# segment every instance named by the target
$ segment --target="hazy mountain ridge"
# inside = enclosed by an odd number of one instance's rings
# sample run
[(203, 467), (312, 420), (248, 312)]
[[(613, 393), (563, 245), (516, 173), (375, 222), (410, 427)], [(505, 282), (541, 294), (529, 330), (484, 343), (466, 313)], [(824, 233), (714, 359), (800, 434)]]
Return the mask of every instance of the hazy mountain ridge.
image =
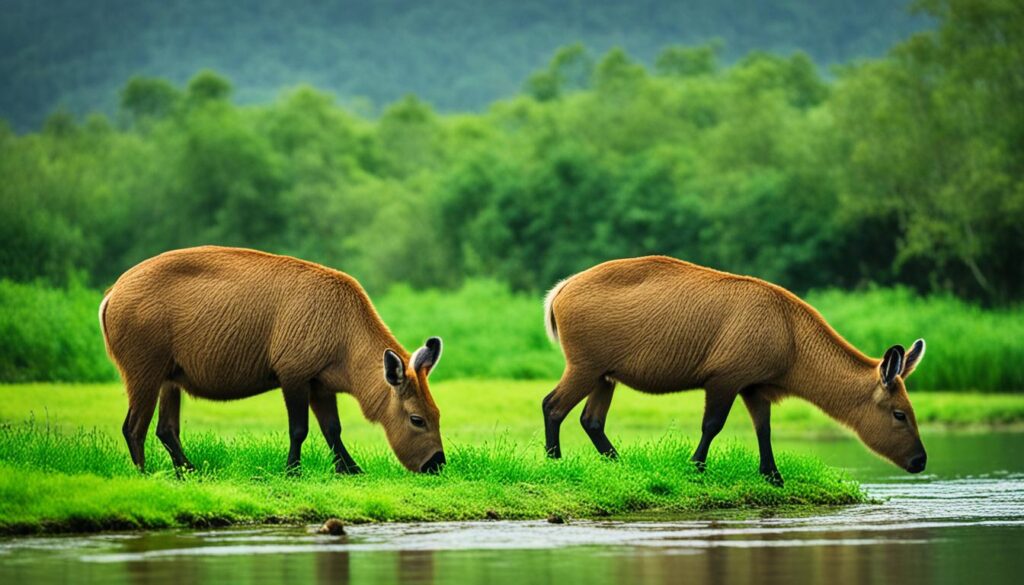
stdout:
[(126, 79), (139, 73), (183, 82), (203, 67), (213, 69), (233, 79), (240, 102), (268, 102), (284, 87), (308, 83), (347, 99), (363, 97), (378, 105), (412, 92), (443, 110), (479, 109), (491, 101), (518, 92), (529, 73), (543, 66), (556, 48), (579, 40), (597, 53), (617, 45), (648, 64), (667, 45), (700, 43), (718, 37), (724, 41), (727, 61), (754, 49), (787, 52), (802, 49), (822, 64), (881, 54), (891, 45), (927, 22), (910, 14), (901, 2), (867, 0), (855, 6), (838, 0), (816, 2), (737, 0), (709, 3), (644, 0), (628, 3), (598, 0), (557, 3), (529, 0), (487, 2), (422, 0), (330, 1), (242, 0), (228, 4), (207, 0), (182, 0), (154, 3), (108, 0), (85, 3), (74, 0), (8, 0), (0, 26), (0, 78), (5, 80), (0, 97), (0, 115), (20, 130), (38, 127), (47, 114), (60, 105), (78, 114), (98, 109), (110, 112)]

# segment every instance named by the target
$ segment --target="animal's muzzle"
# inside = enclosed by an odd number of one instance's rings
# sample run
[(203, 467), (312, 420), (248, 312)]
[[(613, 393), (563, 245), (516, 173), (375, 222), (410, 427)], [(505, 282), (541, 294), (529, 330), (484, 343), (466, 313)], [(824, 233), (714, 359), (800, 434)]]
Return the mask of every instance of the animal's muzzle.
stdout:
[(926, 453), (922, 453), (911, 458), (906, 467), (907, 471), (915, 474), (921, 472), (926, 468), (927, 458)]
[(421, 467), (420, 471), (424, 473), (437, 473), (447, 463), (443, 451), (438, 451)]

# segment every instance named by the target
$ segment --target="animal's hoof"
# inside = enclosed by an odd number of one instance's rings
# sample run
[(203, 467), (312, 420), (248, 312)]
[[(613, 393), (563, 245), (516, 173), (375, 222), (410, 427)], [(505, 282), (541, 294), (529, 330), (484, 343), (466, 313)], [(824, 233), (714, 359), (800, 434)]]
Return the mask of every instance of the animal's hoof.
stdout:
[(288, 477), (301, 477), (302, 474), (300, 465), (294, 464), (296, 465), (291, 465), (287, 467), (285, 472)]
[(776, 487), (780, 487), (780, 488), (784, 486), (784, 482), (783, 478), (780, 473), (776, 470), (771, 470), (769, 471), (762, 471), (761, 474), (764, 479), (770, 484)]
[(354, 475), (363, 474), (364, 472), (359, 466), (354, 464), (350, 466), (340, 465), (336, 466), (336, 474), (343, 474)]
[(606, 452), (602, 453), (605, 458), (612, 461), (617, 461), (619, 457), (617, 451), (613, 448)]
[(698, 472), (703, 473), (706, 469), (706, 463), (703, 461), (693, 461), (693, 463), (695, 467)]
[(546, 453), (547, 457), (551, 459), (560, 459), (561, 457), (560, 448), (556, 447), (548, 449)]

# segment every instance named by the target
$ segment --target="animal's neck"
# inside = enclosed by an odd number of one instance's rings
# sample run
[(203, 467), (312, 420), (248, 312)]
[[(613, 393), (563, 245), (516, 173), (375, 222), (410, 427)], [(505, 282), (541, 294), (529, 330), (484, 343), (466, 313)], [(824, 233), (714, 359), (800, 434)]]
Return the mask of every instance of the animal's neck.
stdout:
[(872, 391), (877, 383), (877, 361), (864, 355), (841, 337), (815, 314), (801, 321), (798, 318), (794, 331), (796, 351), (796, 358), (783, 382), (786, 392), (809, 401), (834, 419), (850, 427), (856, 427), (864, 405), (872, 399)]
[(383, 356), (386, 349), (394, 350), (407, 363), (410, 357), (386, 327), (369, 326), (362, 333), (360, 340), (352, 345), (344, 362), (345, 389), (359, 402), (365, 418), (372, 422), (382, 422), (386, 417), (394, 389), (385, 380)]

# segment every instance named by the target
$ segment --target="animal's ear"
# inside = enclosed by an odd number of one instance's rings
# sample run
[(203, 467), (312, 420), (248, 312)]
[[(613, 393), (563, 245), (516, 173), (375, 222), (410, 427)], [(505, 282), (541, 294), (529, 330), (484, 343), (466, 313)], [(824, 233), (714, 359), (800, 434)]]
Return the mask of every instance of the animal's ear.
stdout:
[(416, 350), (411, 359), (412, 364), (415, 371), (425, 370), (425, 375), (429, 375), (432, 370), (439, 360), (442, 352), (442, 340), (438, 337), (432, 337), (427, 339), (424, 346)]
[(913, 372), (925, 354), (926, 346), (924, 339), (918, 339), (913, 343), (911, 348), (906, 354), (902, 368), (901, 376), (904, 380)]
[(386, 381), (392, 386), (397, 387), (402, 385), (405, 380), (405, 365), (400, 356), (390, 349), (386, 349), (383, 356), (384, 366), (384, 373)]
[(882, 382), (885, 387), (889, 389), (893, 389), (893, 383), (902, 370), (905, 352), (901, 345), (894, 345), (887, 350), (880, 365), (880, 373)]

